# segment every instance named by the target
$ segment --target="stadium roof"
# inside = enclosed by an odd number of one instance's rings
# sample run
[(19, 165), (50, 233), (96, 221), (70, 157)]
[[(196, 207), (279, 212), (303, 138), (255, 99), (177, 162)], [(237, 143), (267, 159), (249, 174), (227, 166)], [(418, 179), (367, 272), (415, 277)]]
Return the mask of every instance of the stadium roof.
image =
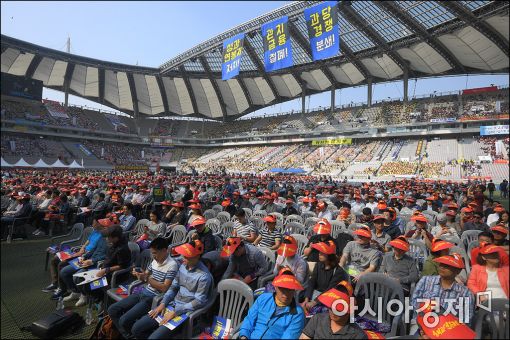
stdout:
[[(332, 89), (402, 79), (406, 73), (411, 78), (466, 74), (495, 73), (509, 73), (509, 1), (343, 1), (339, 3), (338, 20), (340, 27), (340, 53), (335, 57), (317, 62), (312, 61), (306, 24), (303, 14), (304, 9), (317, 3), (312, 1), (294, 2), (236, 27), (206, 41), (168, 61), (158, 68), (141, 67), (98, 60), (50, 49), (1, 35), (1, 72), (42, 80), (46, 87), (63, 91), (68, 87), (70, 93), (111, 107), (133, 115), (187, 116), (231, 120), (264, 107), (300, 97), (304, 93), (308, 95)], [(288, 15), (293, 52), (293, 67), (269, 73), (264, 72), (261, 24)], [(222, 44), (224, 40), (242, 32), (246, 33), (240, 74), (236, 79), (221, 81)]]

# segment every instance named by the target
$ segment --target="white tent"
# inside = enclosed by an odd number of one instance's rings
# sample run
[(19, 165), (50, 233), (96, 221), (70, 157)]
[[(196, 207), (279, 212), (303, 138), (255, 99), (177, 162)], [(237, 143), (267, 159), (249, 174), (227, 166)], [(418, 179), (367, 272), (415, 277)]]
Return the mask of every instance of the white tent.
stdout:
[(34, 164), (33, 163), (33, 167), (38, 168), (48, 168), (49, 166), (49, 165), (45, 163), (41, 158), (39, 161)]
[(17, 167), (31, 167), (33, 166), (29, 164), (22, 158), (12, 166)]
[(12, 167), (12, 164), (9, 163), (3, 159), (3, 156), (0, 160), (0, 167)]
[(66, 165), (59, 160), (57, 159), (58, 160), (54, 162), (54, 163), (50, 165), (50, 167), (59, 168), (66, 168), (70, 166)]
[(74, 161), (69, 165), (69, 168), (83, 168), (83, 166), (77, 163), (76, 160), (72, 160)]

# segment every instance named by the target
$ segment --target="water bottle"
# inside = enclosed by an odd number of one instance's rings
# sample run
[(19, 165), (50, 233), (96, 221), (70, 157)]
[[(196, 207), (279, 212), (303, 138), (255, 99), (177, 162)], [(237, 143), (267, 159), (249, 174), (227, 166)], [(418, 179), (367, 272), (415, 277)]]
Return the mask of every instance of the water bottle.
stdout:
[(62, 310), (64, 309), (64, 305), (63, 298), (64, 297), (60, 296), (57, 303), (56, 310)]
[(90, 307), (88, 307), (86, 311), (85, 322), (87, 325), (91, 325), (92, 323), (92, 311)]

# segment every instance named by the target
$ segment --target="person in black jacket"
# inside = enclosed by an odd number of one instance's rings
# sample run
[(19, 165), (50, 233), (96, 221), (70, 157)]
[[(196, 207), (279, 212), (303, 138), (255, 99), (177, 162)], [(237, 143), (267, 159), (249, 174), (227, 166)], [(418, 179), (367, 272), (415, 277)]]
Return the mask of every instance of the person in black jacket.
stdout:
[(312, 273), (305, 295), (305, 299), (302, 307), (307, 311), (319, 303), (315, 299), (322, 293), (336, 286), (339, 282), (344, 281), (350, 282), (349, 275), (338, 265), (338, 257), (336, 254), (336, 246), (334, 241), (329, 241), (311, 244), (313, 248), (319, 250), (319, 260)]
[(195, 219), (190, 225), (190, 226), (195, 228), (196, 232), (192, 236), (193, 240), (199, 239), (202, 243), (204, 247), (203, 254), (204, 254), (210, 251), (216, 250), (216, 241), (214, 236), (212, 230), (205, 226), (206, 222), (205, 218), (201, 216)]
[(287, 199), (286, 202), (286, 207), (282, 209), (281, 213), (282, 213), (283, 216), (295, 215), (299, 215), (298, 211), (293, 207), (294, 201), (291, 199)]

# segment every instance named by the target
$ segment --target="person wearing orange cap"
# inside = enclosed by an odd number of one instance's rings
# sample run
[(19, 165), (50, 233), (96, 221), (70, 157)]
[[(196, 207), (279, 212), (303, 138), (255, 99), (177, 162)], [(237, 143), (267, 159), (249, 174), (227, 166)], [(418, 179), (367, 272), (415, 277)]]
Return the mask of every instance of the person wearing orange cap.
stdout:
[(482, 212), (475, 211), (472, 215), (472, 220), (463, 224), (463, 229), (464, 231), (469, 230), (474, 230), (489, 231), (490, 229), (488, 225), (483, 220), (484, 216)]
[[(353, 309), (351, 304), (355, 303), (355, 299), (351, 299), (353, 290), (352, 286), (346, 281), (341, 281), (339, 284), (318, 296), (317, 300), (328, 309), (328, 313), (319, 313), (314, 315), (306, 325), (299, 339), (367, 339), (367, 336), (361, 327), (355, 323), (350, 323), (350, 317)], [(340, 305), (339, 301), (344, 301)], [(347, 305), (347, 309), (343, 308)], [(340, 313), (344, 315), (337, 315)]]
[(372, 232), (368, 226), (363, 226), (352, 233), (357, 236), (357, 239), (348, 243), (345, 247), (340, 261), (340, 266), (345, 269), (352, 278), (353, 282), (357, 282), (362, 275), (369, 272), (374, 272), (378, 270), (382, 257), (382, 253), (378, 250), (372, 248), (371, 246)]
[(328, 220), (323, 219), (319, 220), (313, 228), (314, 234), (310, 238), (308, 243), (304, 249), (303, 254), (308, 262), (319, 262), (319, 251), (311, 246), (320, 242), (325, 242), (334, 241), (331, 235), (331, 225)]
[(408, 238), (423, 240), (426, 245), (430, 245), (431, 240), (433, 239), (433, 235), (429, 232), (428, 221), (425, 215), (424, 215), (416, 211), (416, 215), (412, 216), (410, 220), (414, 222), (414, 226), (409, 229), (405, 235), (407, 239)]
[[(231, 217), (235, 214), (236, 208), (236, 207), (233, 202), (230, 198), (225, 198), (221, 203), (222, 208), (223, 206), (223, 211), (224, 211), (229, 213)], [(191, 209), (191, 206), (190, 207)]]
[[(429, 276), (423, 276), (418, 282), (412, 296), (412, 305), (417, 312), (423, 300), (438, 300), (440, 313), (442, 315), (447, 311), (451, 311), (451, 305), (455, 309), (455, 313), (459, 314), (459, 308), (463, 308), (465, 300), (468, 309), (464, 311), (466, 319), (469, 323), (473, 317), (475, 302), (473, 293), (464, 285), (457, 282), (456, 278), (465, 266), (461, 255), (456, 254), (440, 256), (434, 259), (434, 262), (438, 264), (438, 274)], [(412, 326), (411, 328), (411, 334), (414, 334)]]
[(233, 236), (240, 237), (247, 242), (252, 243), (256, 240), (258, 233), (257, 228), (246, 218), (246, 214), (245, 210), (241, 208), (237, 210), (235, 214), (236, 220), (234, 223), (234, 228), (232, 234)]
[(274, 203), (275, 198), (277, 198), (277, 194), (275, 193), (271, 194), (273, 195), (269, 195), (265, 196), (265, 201), (263, 205), (261, 210), (265, 210), (268, 214), (275, 212), (279, 212), (279, 206)]
[(468, 288), (474, 293), (489, 291), (492, 293), (491, 299), (501, 298), (499, 299), (509, 299), (509, 267), (502, 265), (500, 257), (501, 248), (493, 244), (483, 244), (480, 249), (476, 259), (477, 263), (471, 270), (467, 284)]
[(457, 220), (457, 215), (456, 211), (452, 210), (449, 210), (445, 212), (445, 213), (447, 220), (446, 224), (449, 228), (453, 228), (459, 234), (463, 233), (462, 232), (460, 225), (460, 224)]
[(187, 217), (186, 225), (188, 229), (193, 221), (201, 216), (203, 216), (202, 210), (202, 206), (198, 203), (194, 203), (190, 205), (189, 206), (189, 213)]
[(444, 236), (452, 237), (459, 240), (460, 243), (460, 240), (459, 235), (455, 229), (448, 226), (447, 223), (447, 218), (446, 214), (440, 213), (442, 214), (438, 214), (436, 219), (437, 225), (433, 227), (432, 226), (431, 232), (432, 236), (438, 238)]
[(410, 292), (410, 288), (411, 284), (417, 282), (419, 278), (419, 273), (416, 264), (416, 260), (407, 254), (409, 250), (409, 243), (404, 236), (400, 236), (388, 243), (392, 247), (393, 251), (384, 255), (379, 271), (397, 280), (401, 284), (406, 296), (408, 296)]
[[(487, 225), (491, 226), (501, 220), (502, 216), (506, 211), (501, 204), (497, 204), (492, 210), (493, 210), (493, 213), (489, 214), (487, 217), (487, 222), (486, 220)], [(508, 218), (508, 213), (507, 216)], [(508, 219), (507, 222), (508, 224)]]
[(305, 293), (305, 299), (303, 303), (304, 309), (309, 312), (312, 308), (318, 304), (317, 297), (318, 296), (325, 291), (333, 287), (339, 282), (343, 280), (348, 281), (349, 277), (342, 267), (339, 266), (338, 261), (338, 257), (336, 254), (336, 244), (332, 241), (314, 243), (312, 247), (318, 250), (319, 254), (319, 261), (314, 268)]
[(402, 234), (405, 230), (406, 226), (404, 220), (399, 217), (397, 217), (397, 213), (395, 209), (389, 206), (383, 213), (386, 219), (384, 223), (384, 232), (390, 236), (393, 239)]
[(185, 225), (186, 221), (186, 214), (183, 202), (178, 202), (172, 203), (169, 201), (164, 201), (160, 204), (162, 204), (163, 216), (162, 221), (167, 224), (167, 232), (177, 225)]
[(257, 279), (267, 271), (267, 262), (261, 250), (257, 247), (243, 241), (238, 237), (229, 237), (223, 247), (221, 254), (222, 257), (229, 257), (229, 264), (223, 276), (223, 279), (228, 279), (233, 278), (241, 280), (250, 285), (253, 289), (257, 289)]
[(291, 199), (287, 199), (285, 202), (286, 206), (282, 209), (281, 213), (286, 217), (290, 215), (297, 215), (299, 214), (295, 207), (294, 206), (294, 201)]
[(286, 235), (277, 251), (277, 257), (274, 268), (273, 273), (276, 275), (282, 268), (287, 267), (293, 272), (298, 280), (303, 286), (307, 285), (307, 280), (308, 266), (306, 262), (302, 257), (298, 255), (298, 246), (297, 242), (293, 236)]
[(296, 291), (304, 290), (302, 286), (289, 268), (283, 268), (274, 279), (272, 283), (276, 291), (275, 293), (264, 293), (260, 295), (249, 310), (240, 327), (239, 335), (239, 339), (297, 339), (301, 333), (304, 326), (305, 318), (304, 312), (301, 306), (295, 300)]
[[(194, 311), (204, 307), (210, 296), (211, 289), (213, 289), (213, 279), (211, 274), (200, 258), (203, 253), (203, 244), (198, 240), (194, 240), (176, 247), (174, 251), (183, 257), (183, 261), (178, 270), (174, 280), (158, 306), (133, 324), (131, 332), (137, 339), (165, 339), (172, 338), (179, 327), (171, 331), (171, 330), (163, 325), (170, 320), (185, 313)], [(155, 319), (159, 314), (163, 314), (163, 320), (158, 323)], [(165, 310), (169, 306), (173, 310)]]
[(282, 237), (281, 232), (276, 229), (276, 217), (272, 215), (268, 215), (262, 219), (267, 225), (259, 230), (259, 234), (253, 243), (254, 245), (271, 248), (270, 249), (275, 251), (279, 247)]
[(321, 219), (322, 218), (326, 219), (330, 222), (333, 218), (331, 211), (327, 209), (328, 205), (327, 203), (321, 200), (322, 201), (319, 201), (316, 207), (315, 211), (317, 215), (317, 217)]
[(347, 207), (342, 207), (339, 212), (338, 216), (337, 216), (336, 220), (344, 222), (345, 225), (347, 226), (355, 222), (356, 217), (352, 214), (350, 209)]
[(373, 220), (374, 230), (372, 234), (371, 245), (376, 249), (384, 253), (388, 251), (388, 245), (391, 240), (391, 237), (383, 231), (385, 218), (384, 215), (376, 215)]
[(422, 272), (422, 276), (431, 275), (437, 275), (438, 271), (438, 267), (436, 262), (434, 260), (439, 257), (449, 255), (450, 249), (454, 247), (454, 244), (450, 242), (434, 238), (431, 242), (430, 249), (430, 254), (427, 258), (424, 263)]
[(195, 229), (196, 232), (192, 235), (192, 240), (200, 240), (204, 246), (203, 254), (212, 251), (216, 249), (216, 240), (211, 229), (206, 226), (206, 221), (205, 217), (201, 216), (192, 222), (190, 226)]
[(491, 228), (490, 228), (494, 236), (494, 244), (503, 248), (508, 254), (509, 250), (509, 246), (510, 242), (507, 238), (509, 234), (509, 229), (502, 224), (498, 224)]

